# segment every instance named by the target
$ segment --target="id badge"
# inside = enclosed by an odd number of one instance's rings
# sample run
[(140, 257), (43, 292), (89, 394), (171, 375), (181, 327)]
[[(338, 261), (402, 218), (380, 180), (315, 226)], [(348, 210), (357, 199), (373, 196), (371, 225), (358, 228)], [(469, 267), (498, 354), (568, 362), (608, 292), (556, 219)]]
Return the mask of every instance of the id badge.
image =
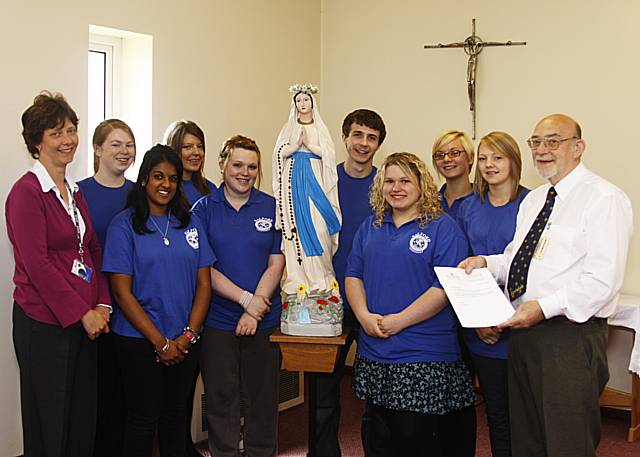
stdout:
[(86, 282), (90, 284), (93, 273), (93, 269), (79, 260), (74, 258), (73, 264), (71, 270), (72, 273)]
[(549, 243), (549, 236), (545, 234), (541, 238), (534, 252), (534, 258), (538, 259), (542, 259), (547, 248)]
[(552, 223), (550, 221), (546, 226), (538, 243), (534, 252), (533, 257), (538, 260), (542, 259), (544, 255), (549, 244), (550, 238), (549, 234), (551, 227)]

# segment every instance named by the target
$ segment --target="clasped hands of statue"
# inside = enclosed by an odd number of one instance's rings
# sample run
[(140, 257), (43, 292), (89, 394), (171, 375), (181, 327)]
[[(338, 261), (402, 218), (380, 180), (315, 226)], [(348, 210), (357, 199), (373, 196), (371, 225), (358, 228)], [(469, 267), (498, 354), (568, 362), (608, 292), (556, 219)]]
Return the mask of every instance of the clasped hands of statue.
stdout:
[(300, 129), (300, 133), (295, 143), (290, 143), (288, 147), (284, 148), (283, 153), (283, 157), (286, 158), (290, 157), (293, 153), (300, 150), (304, 146), (308, 150), (313, 153), (321, 157), (322, 157), (322, 153), (321, 149), (318, 144), (313, 144), (310, 138), (306, 128), (304, 126)]

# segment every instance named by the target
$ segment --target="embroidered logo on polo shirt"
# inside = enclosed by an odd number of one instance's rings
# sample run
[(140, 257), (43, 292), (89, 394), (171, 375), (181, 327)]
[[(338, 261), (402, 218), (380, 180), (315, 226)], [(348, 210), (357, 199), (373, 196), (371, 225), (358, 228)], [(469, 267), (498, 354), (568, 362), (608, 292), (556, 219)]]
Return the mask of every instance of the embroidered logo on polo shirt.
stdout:
[(189, 229), (184, 232), (187, 243), (194, 249), (199, 249), (198, 231), (196, 227)]
[(421, 232), (418, 232), (412, 236), (409, 242), (409, 249), (413, 252), (419, 254), (423, 253), (427, 248), (431, 240), (427, 235)]
[(270, 218), (264, 217), (262, 217), (255, 220), (255, 227), (257, 231), (262, 232), (267, 232), (271, 229), (273, 224), (273, 220)]

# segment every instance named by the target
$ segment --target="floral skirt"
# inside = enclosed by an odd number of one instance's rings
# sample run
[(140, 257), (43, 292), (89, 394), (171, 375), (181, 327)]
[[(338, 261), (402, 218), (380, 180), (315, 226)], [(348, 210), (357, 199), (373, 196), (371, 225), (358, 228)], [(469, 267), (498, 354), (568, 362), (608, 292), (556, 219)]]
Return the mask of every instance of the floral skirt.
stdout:
[(356, 353), (354, 367), (353, 388), (357, 398), (370, 402), (375, 405), (389, 409), (441, 415), (473, 404), (476, 396), (471, 384), (469, 372), (462, 361), (448, 362), (428, 362), (389, 364), (372, 361)]

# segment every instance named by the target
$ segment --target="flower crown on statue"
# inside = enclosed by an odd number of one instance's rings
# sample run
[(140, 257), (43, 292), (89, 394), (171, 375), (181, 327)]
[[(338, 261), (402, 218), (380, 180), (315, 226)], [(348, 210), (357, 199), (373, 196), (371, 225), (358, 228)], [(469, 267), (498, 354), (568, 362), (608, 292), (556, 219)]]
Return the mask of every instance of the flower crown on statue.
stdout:
[(308, 94), (314, 94), (318, 92), (318, 87), (310, 84), (296, 84), (289, 87), (289, 91), (291, 94), (295, 94), (300, 92)]

